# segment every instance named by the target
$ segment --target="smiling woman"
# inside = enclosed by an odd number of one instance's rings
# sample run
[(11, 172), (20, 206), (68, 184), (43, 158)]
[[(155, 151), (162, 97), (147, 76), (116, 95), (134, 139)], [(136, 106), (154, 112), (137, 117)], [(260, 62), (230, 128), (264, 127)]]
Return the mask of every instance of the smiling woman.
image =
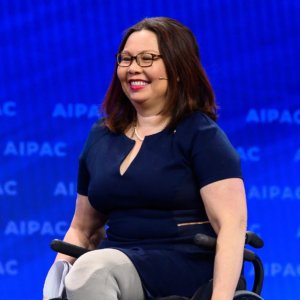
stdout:
[[(118, 56), (119, 57), (117, 74), (122, 86), (124, 92), (139, 115), (147, 116), (158, 115), (162, 110), (166, 102), (167, 96), (167, 88), (168, 86), (166, 81), (159, 80), (159, 77), (166, 77), (166, 70), (163, 59), (159, 53), (158, 41), (155, 33), (148, 30), (141, 30), (131, 34), (127, 40), (122, 51)], [(148, 132), (148, 134), (154, 133), (158, 129), (153, 128), (154, 132)], [(126, 60), (124, 64), (124, 59)]]
[[(70, 227), (64, 240), (83, 247), (96, 250), (84, 255), (77, 260), (65, 280), (68, 299), (136, 300), (151, 299), (175, 294), (190, 298), (200, 286), (205, 286), (212, 299), (232, 299), (241, 274), (243, 249), (246, 226), (246, 202), (238, 155), (223, 132), (216, 123), (216, 105), (212, 89), (200, 61), (196, 39), (190, 29), (173, 19), (161, 17), (145, 19), (128, 29), (119, 47), (113, 77), (102, 107), (105, 117), (97, 122), (92, 128), (80, 157), (78, 177), (76, 210)], [(193, 236), (199, 232), (217, 236), (217, 252), (215, 257), (193, 243)], [(59, 254), (56, 258), (75, 262), (71, 258)], [(106, 224), (108, 229), (105, 237), (103, 230)], [(208, 282), (214, 280), (213, 288)]]

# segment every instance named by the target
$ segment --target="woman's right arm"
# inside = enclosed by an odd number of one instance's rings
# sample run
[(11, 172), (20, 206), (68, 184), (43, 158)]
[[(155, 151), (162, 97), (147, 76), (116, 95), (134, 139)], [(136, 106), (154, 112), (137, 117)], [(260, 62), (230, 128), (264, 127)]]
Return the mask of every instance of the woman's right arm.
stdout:
[[(92, 207), (87, 196), (79, 195), (77, 195), (75, 212), (70, 226), (64, 238), (66, 242), (92, 250), (97, 248), (98, 245), (105, 235), (104, 225), (106, 224), (107, 217), (96, 210)], [(71, 263), (72, 264), (75, 260), (75, 258), (59, 253), (58, 253), (56, 257), (55, 261), (63, 259)], [(45, 297), (43, 300), (47, 300)]]
[[(79, 195), (77, 195), (75, 212), (71, 223), (69, 228), (64, 238), (64, 241), (79, 246), (86, 248), (91, 250), (96, 249), (101, 240), (104, 238), (105, 234), (104, 226), (107, 220), (107, 217), (96, 210), (92, 207), (87, 196)], [(72, 263), (76, 260), (69, 256), (59, 253), (56, 257), (55, 261), (61, 259), (66, 260)]]

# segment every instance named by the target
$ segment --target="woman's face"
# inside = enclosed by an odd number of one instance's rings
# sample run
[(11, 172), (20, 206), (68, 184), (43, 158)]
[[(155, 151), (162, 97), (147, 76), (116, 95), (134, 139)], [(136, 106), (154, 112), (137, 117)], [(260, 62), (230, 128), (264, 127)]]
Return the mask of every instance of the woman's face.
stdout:
[[(153, 61), (152, 66), (144, 67), (138, 65), (136, 59), (132, 61), (131, 65), (126, 67), (118, 66), (117, 74), (122, 86), (122, 89), (136, 109), (140, 108), (144, 108), (153, 113), (159, 113), (162, 109), (165, 103), (168, 84), (165, 66), (162, 58), (158, 58)], [(128, 56), (135, 56), (141, 53), (147, 53), (159, 55), (158, 41), (155, 33), (147, 30), (143, 30), (132, 33), (129, 37), (121, 53), (125, 54), (128, 61)]]

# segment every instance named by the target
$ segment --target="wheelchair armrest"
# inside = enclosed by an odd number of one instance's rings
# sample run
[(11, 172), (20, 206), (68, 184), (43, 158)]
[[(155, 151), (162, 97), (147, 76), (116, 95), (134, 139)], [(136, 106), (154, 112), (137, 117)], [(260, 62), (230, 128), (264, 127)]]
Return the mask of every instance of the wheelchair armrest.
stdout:
[[(194, 240), (195, 244), (202, 246), (209, 249), (214, 249), (216, 245), (216, 238), (203, 234), (200, 233), (195, 235)], [(264, 245), (264, 241), (255, 233), (251, 231), (247, 231), (246, 233), (245, 240), (245, 244), (247, 244), (255, 248), (262, 248)]]
[[(264, 270), (262, 262), (260, 258), (255, 253), (248, 249), (244, 249), (244, 260), (251, 262), (254, 268), (254, 281), (252, 291), (260, 296), (262, 289), (264, 278)], [(216, 246), (216, 238), (199, 233), (195, 235), (194, 240), (195, 244), (206, 248), (214, 251)], [(245, 239), (245, 243), (246, 243), (256, 248), (260, 248), (263, 247), (263, 240), (256, 235), (255, 233), (247, 231)], [(260, 298), (255, 298), (258, 299)]]
[(247, 231), (246, 234), (245, 240), (245, 244), (247, 244), (255, 248), (262, 248), (264, 245), (264, 241), (255, 233), (251, 231)]
[(50, 245), (52, 250), (75, 258), (79, 258), (82, 255), (90, 251), (92, 251), (85, 248), (77, 246), (73, 244), (68, 243), (64, 241), (56, 239), (53, 239)]

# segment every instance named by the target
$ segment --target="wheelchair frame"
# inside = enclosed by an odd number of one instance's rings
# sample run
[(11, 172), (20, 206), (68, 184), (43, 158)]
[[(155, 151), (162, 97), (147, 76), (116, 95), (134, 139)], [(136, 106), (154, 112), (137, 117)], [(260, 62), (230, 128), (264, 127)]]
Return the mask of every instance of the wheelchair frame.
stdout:
[[(254, 277), (253, 286), (251, 291), (246, 290), (242, 290), (236, 291), (233, 300), (263, 300), (261, 293), (263, 285), (264, 277), (264, 270), (262, 262), (259, 256), (252, 251), (245, 248), (244, 251), (244, 261), (250, 262), (253, 266), (254, 270)], [(86, 253), (92, 251), (63, 241), (62, 240), (54, 239), (51, 243), (51, 249), (58, 252), (77, 258)], [(210, 236), (205, 235), (200, 233), (195, 235), (194, 240), (195, 244), (199, 246), (207, 248), (213, 251), (215, 250), (216, 243), (216, 239)], [(245, 239), (245, 244), (249, 245), (255, 248), (262, 248), (264, 244), (263, 240), (257, 235), (253, 232), (247, 231)], [(189, 298), (173, 295), (175, 296), (171, 296), (159, 298), (155, 298), (155, 300), (186, 300)], [(200, 293), (195, 292), (194, 296), (189, 300), (210, 300), (208, 299), (203, 299)], [(68, 300), (64, 298), (53, 298), (47, 300)]]

